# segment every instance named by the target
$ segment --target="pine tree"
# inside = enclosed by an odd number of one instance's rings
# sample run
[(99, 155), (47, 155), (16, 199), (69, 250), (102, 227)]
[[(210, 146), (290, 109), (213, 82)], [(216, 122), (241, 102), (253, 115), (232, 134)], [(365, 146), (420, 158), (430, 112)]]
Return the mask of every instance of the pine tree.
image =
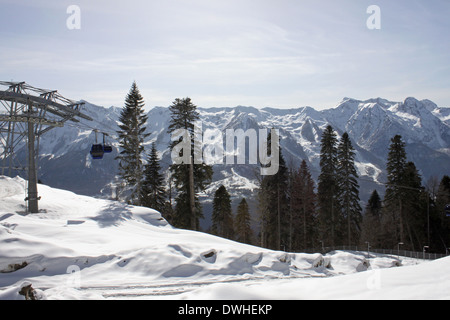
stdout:
[(400, 242), (404, 243), (404, 248), (412, 250), (419, 249), (428, 241), (427, 218), (427, 214), (428, 194), (423, 190), (421, 177), (413, 161), (408, 163), (405, 148), (405, 144), (400, 136), (396, 135), (391, 141), (388, 157), (387, 166), (388, 182), (386, 186), (385, 201), (385, 212), (386, 218), (383, 226), (389, 231), (386, 238), (390, 240), (390, 245), (393, 246)]
[(434, 225), (436, 228), (437, 237), (439, 237), (440, 243), (440, 247), (442, 252), (448, 252), (449, 248), (448, 244), (450, 244), (450, 216), (447, 216), (446, 208), (450, 203), (450, 178), (447, 174), (441, 179), (436, 196), (436, 222)]
[(383, 227), (386, 231), (384, 237), (386, 241), (384, 245), (388, 247), (393, 247), (400, 242), (405, 243), (404, 220), (404, 199), (405, 189), (403, 188), (405, 176), (406, 164), (407, 162), (406, 157), (405, 144), (400, 135), (396, 135), (391, 140), (387, 161), (387, 181), (384, 201), (385, 205), (385, 213), (383, 221)]
[(368, 201), (366, 208), (366, 213), (368, 213), (379, 218), (381, 214), (381, 210), (382, 206), (381, 199), (377, 191), (378, 190), (374, 190), (371, 195), (371, 196)]
[(144, 176), (141, 193), (141, 205), (147, 207), (152, 208), (162, 213), (165, 209), (165, 203), (166, 193), (164, 189), (164, 178), (161, 172), (161, 168), (160, 166), (156, 148), (155, 143), (152, 143), (152, 146), (150, 154), (148, 158), (148, 163), (145, 165)]
[[(339, 210), (343, 221), (346, 221), (346, 227), (340, 234), (347, 235), (346, 239), (349, 246), (358, 244), (360, 231), (360, 225), (362, 218), (361, 212), (362, 210), (359, 203), (359, 186), (357, 181), (358, 177), (354, 162), (355, 154), (354, 150), (347, 132), (345, 132), (340, 140), (337, 151), (337, 158), (338, 162), (336, 171), (337, 177), (337, 197)], [(345, 235), (341, 240), (345, 242)]]
[(253, 232), (251, 228), (251, 217), (249, 211), (249, 207), (247, 202), (244, 197), (239, 204), (237, 208), (237, 213), (235, 219), (235, 227), (236, 237), (237, 241), (244, 243), (251, 244), (253, 237)]
[[(445, 209), (447, 205), (450, 205), (450, 176), (446, 175), (441, 179), (436, 196), (436, 206), (442, 221), (444, 221), (448, 218)], [(450, 219), (447, 219), (448, 220), (450, 221)]]
[(314, 184), (309, 169), (305, 160), (303, 160), (298, 171), (294, 171), (292, 174), (292, 179), (290, 197), (290, 207), (291, 217), (290, 221), (291, 235), (291, 250), (296, 251), (308, 248), (312, 248), (317, 243), (318, 239), (316, 224), (316, 195), (314, 191)]
[(391, 139), (391, 144), (389, 150), (387, 161), (387, 167), (388, 181), (386, 189), (387, 196), (386, 197), (389, 202), (391, 198), (399, 198), (402, 191), (401, 186), (402, 186), (405, 174), (406, 162), (407, 162), (406, 157), (405, 144), (400, 135), (396, 135), (395, 137)]
[(149, 134), (145, 134), (147, 117), (144, 112), (144, 102), (135, 81), (133, 83), (130, 90), (125, 99), (125, 105), (121, 112), (119, 119), (120, 123), (119, 125), (120, 131), (118, 131), (119, 139), (120, 153), (117, 159), (119, 159), (119, 175), (121, 178), (125, 189), (127, 201), (130, 203), (139, 205), (143, 172), (143, 165), (141, 157), (144, 150), (144, 140)]
[[(194, 123), (199, 119), (199, 115), (196, 109), (197, 107), (192, 103), (190, 98), (179, 99), (177, 98), (169, 108), (171, 112), (171, 118), (168, 133), (176, 133), (177, 130), (187, 130), (191, 144), (191, 163), (173, 164), (170, 167), (175, 186), (178, 192), (175, 208), (173, 215), (173, 223), (175, 227), (198, 230), (199, 226), (199, 219), (203, 217), (201, 206), (196, 193), (205, 190), (206, 186), (211, 182), (213, 170), (211, 166), (204, 164), (193, 164), (194, 154)], [(181, 136), (178, 140), (171, 142), (170, 147), (171, 152), (183, 140)], [(194, 203), (192, 203), (191, 199), (194, 199)], [(185, 152), (182, 149), (180, 153)], [(193, 190), (193, 195), (190, 191)]]
[(212, 223), (212, 232), (218, 236), (227, 238), (232, 239), (234, 236), (233, 222), (233, 218), (231, 206), (231, 201), (229, 193), (222, 184), (215, 193), (213, 202)]
[(322, 135), (321, 142), (320, 164), (321, 172), (318, 181), (318, 189), (319, 221), (321, 237), (323, 242), (328, 245), (335, 246), (338, 238), (337, 231), (338, 233), (340, 222), (338, 219), (338, 214), (336, 196), (338, 190), (337, 185), (336, 173), (337, 167), (337, 141), (336, 134), (330, 124), (328, 125)]
[(365, 212), (362, 223), (361, 230), (361, 234), (360, 243), (363, 244), (367, 242), (374, 248), (382, 248), (382, 237), (381, 220), (382, 204), (381, 199), (377, 191), (375, 189), (371, 195), (365, 208)]
[(421, 177), (414, 163), (412, 162), (407, 162), (405, 168), (403, 182), (403, 197), (404, 223), (404, 229), (406, 229), (407, 238), (407, 247), (411, 248), (414, 251), (422, 249), (425, 244), (429, 245), (427, 237), (427, 209), (426, 207), (427, 201), (426, 197), (429, 195), (423, 190)]
[(270, 209), (271, 199), (269, 196), (270, 195), (270, 191), (268, 187), (268, 181), (263, 175), (259, 181), (259, 189), (257, 193), (257, 197), (259, 214), (258, 220), (260, 228), (260, 232), (258, 236), (260, 241), (259, 245), (262, 247), (267, 247), (267, 236), (269, 228), (269, 224), (271, 215)]
[[(259, 198), (261, 234), (261, 246), (277, 250), (285, 249), (289, 241), (289, 226), (288, 222), (289, 202), (288, 196), (289, 178), (288, 171), (282, 153), (281, 146), (279, 149), (279, 168), (277, 174), (262, 176), (258, 199)], [(268, 135), (268, 149), (271, 150), (271, 141), (272, 135)]]

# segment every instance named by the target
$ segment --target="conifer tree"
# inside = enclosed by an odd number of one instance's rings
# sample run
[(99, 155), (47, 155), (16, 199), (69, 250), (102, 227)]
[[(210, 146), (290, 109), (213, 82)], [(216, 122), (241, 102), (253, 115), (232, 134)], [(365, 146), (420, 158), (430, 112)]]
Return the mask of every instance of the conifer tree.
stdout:
[(440, 182), (436, 196), (436, 204), (437, 210), (442, 222), (446, 221), (446, 220), (450, 222), (450, 217), (447, 217), (446, 207), (450, 204), (450, 176), (446, 175), (444, 175)]
[(403, 184), (403, 192), (404, 228), (406, 231), (407, 246), (414, 251), (422, 249), (424, 245), (429, 245), (427, 237), (427, 211), (426, 206), (427, 202), (426, 198), (428, 195), (422, 187), (422, 183), (421, 176), (413, 162), (407, 162), (404, 173)]
[(270, 204), (271, 200), (269, 196), (270, 195), (270, 191), (268, 187), (268, 181), (263, 175), (259, 181), (259, 189), (257, 195), (259, 215), (258, 220), (260, 228), (260, 232), (258, 236), (260, 241), (259, 245), (262, 247), (268, 247), (267, 240), (267, 235), (269, 231), (269, 224), (271, 215), (270, 208)]
[[(288, 191), (289, 187), (289, 179), (288, 170), (283, 157), (281, 146), (279, 149), (279, 168), (276, 174), (263, 176), (261, 180), (261, 184), (259, 192), (259, 196), (261, 233), (261, 245), (265, 247), (277, 250), (285, 249), (289, 241), (289, 221), (288, 217), (289, 207)], [(272, 135), (268, 135), (268, 150), (271, 150), (271, 141)]]
[(391, 144), (389, 150), (387, 161), (387, 165), (388, 183), (386, 190), (386, 192), (390, 193), (394, 196), (398, 197), (401, 193), (401, 189), (400, 187), (403, 183), (406, 165), (407, 160), (406, 159), (405, 143), (400, 135), (396, 135), (391, 140)]
[(229, 193), (222, 184), (215, 193), (213, 202), (212, 223), (212, 233), (222, 237), (232, 239), (234, 235), (233, 222), (233, 218), (231, 206), (231, 201)]
[(386, 238), (391, 242), (384, 245), (388, 246), (392, 246), (399, 242), (405, 243), (404, 248), (411, 250), (422, 248), (427, 241), (427, 212), (428, 196), (422, 186), (421, 176), (413, 162), (407, 162), (407, 158), (405, 148), (405, 144), (400, 136), (396, 135), (391, 141), (388, 157), (387, 166), (388, 182), (386, 186), (385, 201), (385, 214), (386, 218), (383, 227), (389, 231)]
[(338, 191), (337, 186), (336, 169), (337, 171), (337, 141), (336, 134), (331, 125), (328, 125), (322, 135), (321, 142), (320, 164), (321, 172), (318, 181), (318, 197), (320, 234), (323, 242), (328, 245), (335, 246), (338, 238), (337, 231), (338, 233), (340, 223), (338, 214), (336, 196)]
[(436, 232), (438, 237), (440, 238), (441, 245), (440, 247), (442, 252), (450, 252), (450, 247), (447, 246), (450, 242), (450, 213), (447, 208), (450, 204), (450, 176), (446, 175), (441, 179), (436, 196), (436, 223), (434, 224), (437, 230)]
[(147, 207), (152, 208), (162, 213), (165, 209), (165, 203), (166, 193), (164, 187), (164, 178), (161, 172), (161, 168), (160, 166), (156, 148), (155, 143), (152, 143), (152, 146), (150, 154), (148, 158), (148, 162), (145, 166), (143, 183), (141, 193), (141, 205)]
[(382, 238), (381, 220), (382, 204), (381, 199), (377, 191), (375, 189), (371, 195), (365, 208), (365, 214), (364, 214), (361, 228), (361, 232), (360, 243), (364, 245), (368, 241), (372, 247), (377, 248), (382, 248), (383, 239)]
[(134, 81), (125, 100), (125, 105), (121, 112), (119, 119), (120, 123), (119, 125), (120, 131), (118, 131), (119, 139), (120, 153), (117, 159), (119, 159), (119, 175), (122, 180), (124, 192), (128, 202), (133, 204), (140, 205), (140, 199), (141, 189), (143, 174), (143, 165), (141, 157), (144, 150), (144, 140), (149, 134), (145, 134), (147, 117), (144, 112), (144, 101), (135, 82)]
[(339, 211), (343, 221), (345, 221), (346, 227), (340, 233), (348, 236), (342, 238), (342, 243), (346, 240), (349, 246), (358, 244), (360, 231), (360, 224), (362, 219), (359, 194), (359, 186), (357, 181), (358, 177), (354, 162), (355, 154), (354, 150), (347, 132), (345, 132), (340, 140), (337, 151), (337, 166), (336, 170), (337, 176), (337, 196)]
[(237, 213), (235, 217), (235, 226), (236, 240), (243, 243), (251, 244), (253, 237), (253, 232), (251, 228), (251, 217), (249, 211), (249, 207), (247, 202), (244, 197), (239, 204), (237, 208)]
[(290, 224), (292, 240), (291, 241), (291, 250), (296, 251), (314, 247), (318, 239), (316, 224), (316, 195), (314, 191), (314, 184), (309, 169), (305, 160), (303, 160), (298, 171), (294, 171), (292, 174), (292, 179), (290, 197), (290, 205), (291, 219)]
[(371, 195), (371, 196), (368, 201), (366, 208), (366, 213), (368, 213), (374, 216), (375, 216), (379, 217), (381, 214), (381, 210), (382, 206), (381, 199), (377, 191), (378, 190), (374, 190)]
[(400, 135), (396, 135), (391, 140), (387, 161), (387, 181), (384, 201), (385, 205), (385, 213), (383, 221), (383, 227), (386, 232), (384, 237), (386, 241), (384, 245), (391, 248), (400, 242), (405, 243), (404, 220), (404, 199), (405, 189), (403, 188), (405, 177), (405, 171), (407, 162), (406, 157), (405, 144)]
[[(190, 98), (181, 99), (177, 98), (169, 108), (171, 115), (170, 124), (168, 128), (168, 133), (175, 133), (179, 129), (188, 131), (191, 142), (191, 164), (187, 163), (178, 164), (174, 163), (170, 166), (175, 187), (178, 192), (176, 199), (175, 209), (173, 213), (173, 223), (175, 227), (198, 230), (199, 226), (199, 219), (203, 216), (200, 203), (197, 196), (198, 192), (205, 190), (206, 186), (211, 182), (213, 170), (211, 166), (204, 164), (193, 164), (194, 152), (194, 123), (199, 119), (199, 115), (195, 108), (197, 108), (192, 102)], [(171, 151), (184, 139), (181, 136), (178, 140), (172, 141), (169, 147)], [(190, 171), (192, 167), (192, 176)], [(184, 152), (184, 149), (179, 152)], [(190, 193), (193, 189), (193, 194)], [(191, 202), (194, 198), (194, 203)]]

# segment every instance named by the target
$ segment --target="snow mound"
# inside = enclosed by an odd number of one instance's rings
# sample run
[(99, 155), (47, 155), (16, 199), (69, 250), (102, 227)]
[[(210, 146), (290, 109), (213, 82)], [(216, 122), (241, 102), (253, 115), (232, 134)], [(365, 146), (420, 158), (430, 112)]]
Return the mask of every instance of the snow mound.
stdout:
[[(248, 283), (252, 286), (261, 281), (270, 283), (279, 279), (325, 278), (341, 274), (361, 274), (372, 265), (380, 267), (391, 267), (396, 259), (387, 257), (372, 258), (369, 265), (360, 253), (336, 252), (329, 255), (279, 252), (239, 243), (204, 233), (173, 228), (161, 216), (159, 212), (148, 208), (132, 206), (119, 202), (88, 197), (42, 185), (38, 186), (40, 197), (40, 212), (36, 214), (24, 214), (23, 201), (25, 181), (19, 178), (0, 177), (0, 299), (21, 299), (25, 297), (18, 294), (24, 283), (31, 284), (41, 299), (90, 299), (144, 296), (148, 298), (165, 296), (182, 298), (189, 292), (194, 292), (200, 287), (211, 287), (215, 283)], [(220, 287), (216, 296), (227, 296), (228, 289)], [(230, 298), (253, 296), (245, 292)], [(208, 293), (198, 293), (202, 298)], [(272, 294), (264, 289), (267, 295)]]
[(0, 194), (2, 198), (6, 198), (22, 194), (24, 194), (24, 186), (23, 188), (24, 181), (18, 177), (17, 177), (13, 179), (8, 177), (2, 176), (0, 176)]

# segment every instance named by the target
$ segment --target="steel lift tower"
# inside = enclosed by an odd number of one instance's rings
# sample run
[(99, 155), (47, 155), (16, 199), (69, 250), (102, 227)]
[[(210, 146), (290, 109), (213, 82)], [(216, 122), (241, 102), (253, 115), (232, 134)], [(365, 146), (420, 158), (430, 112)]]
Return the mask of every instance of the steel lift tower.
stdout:
[(39, 197), (37, 187), (37, 170), (36, 163), (38, 152), (40, 135), (56, 127), (63, 127), (66, 121), (79, 122), (78, 118), (92, 120), (92, 118), (80, 112), (83, 102), (75, 102), (63, 97), (55, 90), (46, 90), (33, 87), (23, 82), (14, 82), (0, 81), (0, 148), (1, 174), (11, 176), (14, 169), (24, 169), (20, 165), (15, 153), (26, 141), (28, 152), (28, 189), (26, 199), (29, 213), (37, 213)]

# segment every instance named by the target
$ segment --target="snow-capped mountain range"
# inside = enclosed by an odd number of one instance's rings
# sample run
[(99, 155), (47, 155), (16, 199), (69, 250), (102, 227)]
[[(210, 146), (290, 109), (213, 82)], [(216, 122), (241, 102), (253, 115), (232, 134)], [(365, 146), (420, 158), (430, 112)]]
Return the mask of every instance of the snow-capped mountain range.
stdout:
[[(279, 129), (283, 154), (288, 165), (298, 168), (302, 159), (307, 161), (315, 179), (320, 173), (319, 161), (321, 136), (325, 127), (329, 124), (335, 129), (339, 138), (346, 131), (349, 135), (356, 150), (356, 165), (360, 175), (361, 199), (366, 200), (375, 187), (382, 194), (384, 190), (382, 183), (386, 181), (385, 167), (390, 139), (397, 134), (401, 135), (406, 143), (406, 149), (409, 160), (414, 162), (422, 175), (424, 181), (433, 176), (440, 178), (445, 174), (450, 174), (450, 108), (439, 107), (431, 101), (408, 98), (401, 102), (394, 102), (379, 98), (362, 101), (345, 97), (336, 107), (319, 111), (309, 107), (302, 107), (293, 109), (257, 108), (240, 106), (229, 108), (198, 108), (204, 129), (218, 129), (223, 132), (227, 129), (246, 129), (275, 128)], [(80, 194), (111, 197), (114, 192), (112, 185), (117, 172), (117, 140), (118, 120), (121, 109), (116, 107), (105, 108), (86, 103), (82, 111), (95, 120), (91, 121), (84, 120), (79, 124), (66, 123), (65, 127), (51, 130), (41, 137), (39, 153), (39, 170), (38, 177), (44, 184), (73, 191)], [(257, 176), (259, 172), (257, 165), (223, 165), (214, 165), (213, 182), (203, 195), (205, 212), (207, 211), (215, 191), (222, 183), (226, 186), (236, 203), (242, 197), (252, 198), (257, 187)], [(169, 148), (170, 137), (167, 130), (170, 119), (169, 109), (164, 107), (154, 107), (148, 113), (147, 130), (150, 134), (146, 141), (146, 147), (149, 152), (151, 143), (155, 141), (162, 160), (162, 165), (165, 170), (171, 163)], [(108, 134), (106, 142), (113, 145), (113, 153), (104, 155), (103, 160), (92, 160), (89, 154), (90, 149), (95, 140), (94, 128)], [(25, 160), (25, 151), (21, 150), (17, 155)], [(98, 141), (102, 143), (102, 135), (98, 134)]]

